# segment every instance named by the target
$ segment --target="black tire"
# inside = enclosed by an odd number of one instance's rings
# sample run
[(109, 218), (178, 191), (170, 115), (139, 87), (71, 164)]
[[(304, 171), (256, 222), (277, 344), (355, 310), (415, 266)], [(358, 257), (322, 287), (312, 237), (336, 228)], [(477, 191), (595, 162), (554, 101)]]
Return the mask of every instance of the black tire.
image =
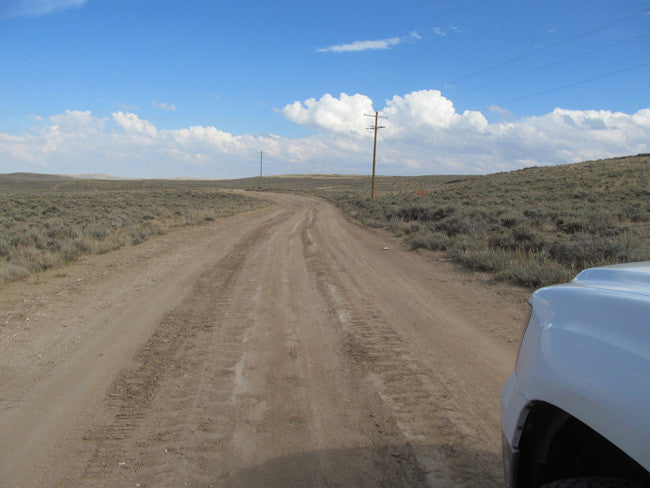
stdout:
[(544, 485), (540, 488), (647, 488), (647, 486), (631, 480), (615, 478), (589, 477), (583, 477), (579, 478), (574, 478), (559, 480)]

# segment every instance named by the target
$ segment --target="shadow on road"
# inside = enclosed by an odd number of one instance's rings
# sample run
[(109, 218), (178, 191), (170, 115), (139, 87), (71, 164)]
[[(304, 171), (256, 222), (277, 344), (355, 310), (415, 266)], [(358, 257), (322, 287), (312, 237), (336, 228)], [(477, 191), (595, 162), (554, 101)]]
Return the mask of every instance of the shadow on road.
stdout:
[(465, 450), (457, 447), (428, 445), (418, 447), (418, 451), (438, 453), (453, 451), (454, 457), (443, 462), (430, 459), (427, 463), (430, 473), (427, 482), (427, 473), (422, 469), (412, 444), (405, 444), (313, 451), (275, 458), (232, 474), (224, 486), (231, 487), (317, 487), (322, 486), (353, 487), (423, 487), (428, 486), (499, 487), (503, 485), (500, 456), (492, 452)]

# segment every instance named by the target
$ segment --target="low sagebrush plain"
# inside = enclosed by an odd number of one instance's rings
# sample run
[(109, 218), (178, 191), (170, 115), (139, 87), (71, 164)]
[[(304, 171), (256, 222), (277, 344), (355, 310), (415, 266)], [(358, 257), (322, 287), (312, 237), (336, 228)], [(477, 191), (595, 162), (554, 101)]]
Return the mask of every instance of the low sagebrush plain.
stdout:
[[(362, 225), (388, 229), (413, 249), (444, 252), (446, 256), (470, 269), (492, 273), (496, 279), (533, 287), (565, 281), (586, 267), (650, 259), (650, 155), (639, 155), (566, 165), (538, 167), (481, 176), (456, 175), (403, 177), (377, 176), (375, 200), (370, 199), (370, 179), (366, 176), (326, 175), (275, 176), (263, 178), (263, 190), (309, 194), (328, 199)], [(136, 244), (174, 227), (196, 224), (266, 205), (265, 201), (222, 190), (227, 189), (257, 190), (259, 178), (191, 181), (157, 180), (112, 180), (78, 179), (49, 175), (12, 174), (0, 176), (0, 283), (20, 279), (32, 273), (63, 265), (87, 253), (103, 253), (123, 246)]]
[(211, 183), (198, 181), (148, 180), (103, 180), (77, 179), (51, 175), (12, 174), (0, 176), (0, 283), (14, 281), (34, 273), (61, 266), (75, 260), (83, 254), (101, 254), (128, 245), (136, 245), (154, 235), (159, 235), (174, 227), (198, 224), (264, 206), (268, 202), (240, 194), (219, 190)]

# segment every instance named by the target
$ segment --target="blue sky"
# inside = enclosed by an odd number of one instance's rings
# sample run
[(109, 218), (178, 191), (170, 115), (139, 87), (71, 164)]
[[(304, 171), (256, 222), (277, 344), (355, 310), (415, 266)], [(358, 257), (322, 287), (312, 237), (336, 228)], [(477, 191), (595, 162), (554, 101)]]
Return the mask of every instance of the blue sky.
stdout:
[(70, 0), (0, 0), (0, 172), (109, 173), (124, 176), (246, 176), (256, 171), (246, 165), (261, 148), (268, 152), (270, 173), (363, 173), (367, 171), (368, 136), (362, 111), (383, 110), (389, 117), (379, 145), (383, 174), (476, 173), (650, 151), (650, 0), (487, 1), (482, 0), (385, 2), (311, 1), (253, 2)]

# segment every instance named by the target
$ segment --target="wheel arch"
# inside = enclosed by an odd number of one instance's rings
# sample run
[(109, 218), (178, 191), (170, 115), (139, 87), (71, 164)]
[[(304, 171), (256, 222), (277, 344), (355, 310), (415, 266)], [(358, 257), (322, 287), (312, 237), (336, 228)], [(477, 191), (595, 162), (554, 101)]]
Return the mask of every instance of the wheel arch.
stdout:
[(524, 411), (525, 418), (520, 419), (521, 428), (517, 444), (518, 450), (518, 461), (516, 469), (516, 486), (534, 488), (556, 480), (580, 476), (613, 476), (630, 479), (650, 484), (650, 476), (644, 468), (611, 442), (581, 421), (558, 407), (543, 401), (535, 401), (529, 403)]

